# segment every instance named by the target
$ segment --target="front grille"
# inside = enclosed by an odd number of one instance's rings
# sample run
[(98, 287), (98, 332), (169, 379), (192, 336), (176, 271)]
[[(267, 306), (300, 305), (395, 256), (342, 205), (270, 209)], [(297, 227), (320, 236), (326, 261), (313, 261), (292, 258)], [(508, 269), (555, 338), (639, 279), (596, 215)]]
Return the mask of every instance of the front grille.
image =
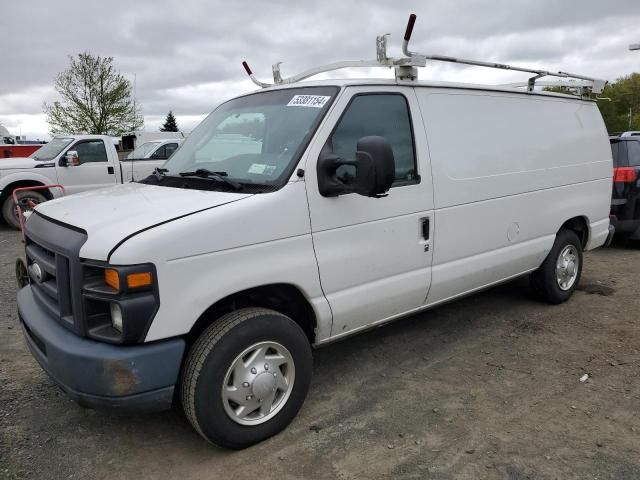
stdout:
[(27, 262), (27, 269), (30, 279), (31, 288), (36, 302), (54, 319), (64, 326), (81, 335), (84, 334), (81, 291), (82, 279), (80, 259), (79, 254), (81, 246), (86, 242), (87, 237), (85, 232), (47, 218), (35, 212), (27, 221), (25, 227), (25, 243)]
[[(48, 312), (51, 316), (66, 323), (73, 324), (73, 311), (69, 291), (69, 259), (62, 254), (49, 249), (35, 242), (27, 237), (26, 251), (28, 272), (31, 279), (32, 290), (35, 298)], [(40, 278), (35, 275), (35, 268), (36, 263), (41, 273)]]

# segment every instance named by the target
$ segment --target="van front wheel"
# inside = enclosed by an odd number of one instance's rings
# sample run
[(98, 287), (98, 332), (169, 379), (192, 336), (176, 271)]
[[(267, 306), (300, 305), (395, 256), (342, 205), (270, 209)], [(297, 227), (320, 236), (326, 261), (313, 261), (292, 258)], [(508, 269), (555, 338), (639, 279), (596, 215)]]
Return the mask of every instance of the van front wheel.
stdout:
[(297, 414), (307, 394), (312, 373), (312, 357), (310, 343), (300, 326), (288, 317), (272, 310), (251, 307), (234, 311), (218, 319), (201, 334), (191, 349), (184, 364), (181, 382), (181, 397), (186, 416), (197, 431), (207, 440), (221, 447), (239, 449), (247, 447), (276, 434), (286, 427)]
[(530, 275), (530, 279), (532, 287), (536, 295), (542, 300), (552, 304), (560, 304), (569, 299), (577, 287), (581, 276), (583, 259), (581, 243), (577, 234), (571, 230), (561, 230), (556, 237), (554, 245), (542, 265)]

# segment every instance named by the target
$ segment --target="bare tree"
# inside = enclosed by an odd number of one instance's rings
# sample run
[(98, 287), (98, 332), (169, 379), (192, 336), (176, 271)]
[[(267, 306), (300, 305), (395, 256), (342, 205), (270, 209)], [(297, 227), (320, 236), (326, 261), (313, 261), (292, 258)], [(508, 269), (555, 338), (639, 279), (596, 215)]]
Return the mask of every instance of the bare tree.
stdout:
[(70, 66), (57, 76), (55, 82), (55, 89), (62, 97), (62, 101), (56, 101), (52, 104), (44, 104), (44, 110), (52, 134), (63, 133), (76, 134), (80, 133), (91, 134), (117, 135), (142, 128), (144, 122), (141, 113), (132, 96), (131, 82), (114, 69), (112, 57), (94, 56), (85, 51), (76, 57), (70, 56)]

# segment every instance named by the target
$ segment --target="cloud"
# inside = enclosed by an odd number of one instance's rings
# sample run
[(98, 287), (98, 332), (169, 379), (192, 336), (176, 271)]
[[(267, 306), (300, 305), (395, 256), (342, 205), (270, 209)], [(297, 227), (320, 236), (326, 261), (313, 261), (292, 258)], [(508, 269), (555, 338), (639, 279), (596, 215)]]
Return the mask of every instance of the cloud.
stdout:
[[(33, 136), (46, 134), (41, 103), (57, 98), (52, 88), (54, 76), (68, 66), (68, 56), (83, 51), (114, 57), (116, 67), (130, 80), (136, 79), (137, 101), (142, 105), (149, 131), (156, 128), (156, 120), (172, 109), (184, 126), (203, 116), (222, 100), (254, 89), (239, 64), (246, 58), (258, 77), (269, 81), (272, 62), (283, 61), (282, 70), (286, 76), (316, 65), (343, 59), (366, 59), (375, 57), (375, 35), (391, 32), (391, 54), (397, 55), (409, 11), (419, 14), (412, 44), (413, 50), (507, 63), (522, 64), (587, 74), (611, 80), (640, 68), (640, 52), (627, 52), (628, 44), (640, 41), (640, 4), (635, 0), (585, 0), (578, 2), (514, 0), (450, 0), (446, 2), (397, 2), (326, 0), (322, 2), (272, 0), (268, 3), (253, 1), (233, 2), (186, 0), (180, 2), (113, 0), (97, 9), (93, 2), (75, 0), (53, 3), (49, 0), (32, 0), (12, 3), (11, 14), (0, 17), (4, 41), (2, 69), (0, 73), (0, 121)], [(522, 75), (485, 69), (433, 64), (420, 73), (421, 78), (477, 82), (501, 82), (523, 79)], [(12, 20), (19, 18), (28, 19), (27, 23)]]

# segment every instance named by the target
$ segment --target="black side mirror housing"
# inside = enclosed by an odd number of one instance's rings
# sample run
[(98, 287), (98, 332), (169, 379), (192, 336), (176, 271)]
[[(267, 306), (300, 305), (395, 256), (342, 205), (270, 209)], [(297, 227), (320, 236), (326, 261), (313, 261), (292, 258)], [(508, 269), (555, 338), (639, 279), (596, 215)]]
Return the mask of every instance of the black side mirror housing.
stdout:
[[(355, 160), (345, 160), (333, 154), (323, 155), (318, 159), (317, 170), (319, 189), (322, 196), (331, 197), (352, 193), (356, 193), (368, 197), (382, 197), (389, 190), (395, 179), (395, 161), (391, 147), (384, 137), (376, 136), (368, 136), (358, 139), (355, 155)], [(348, 184), (344, 183), (337, 178), (336, 173), (339, 167), (344, 165), (353, 166), (356, 170), (354, 182)]]

